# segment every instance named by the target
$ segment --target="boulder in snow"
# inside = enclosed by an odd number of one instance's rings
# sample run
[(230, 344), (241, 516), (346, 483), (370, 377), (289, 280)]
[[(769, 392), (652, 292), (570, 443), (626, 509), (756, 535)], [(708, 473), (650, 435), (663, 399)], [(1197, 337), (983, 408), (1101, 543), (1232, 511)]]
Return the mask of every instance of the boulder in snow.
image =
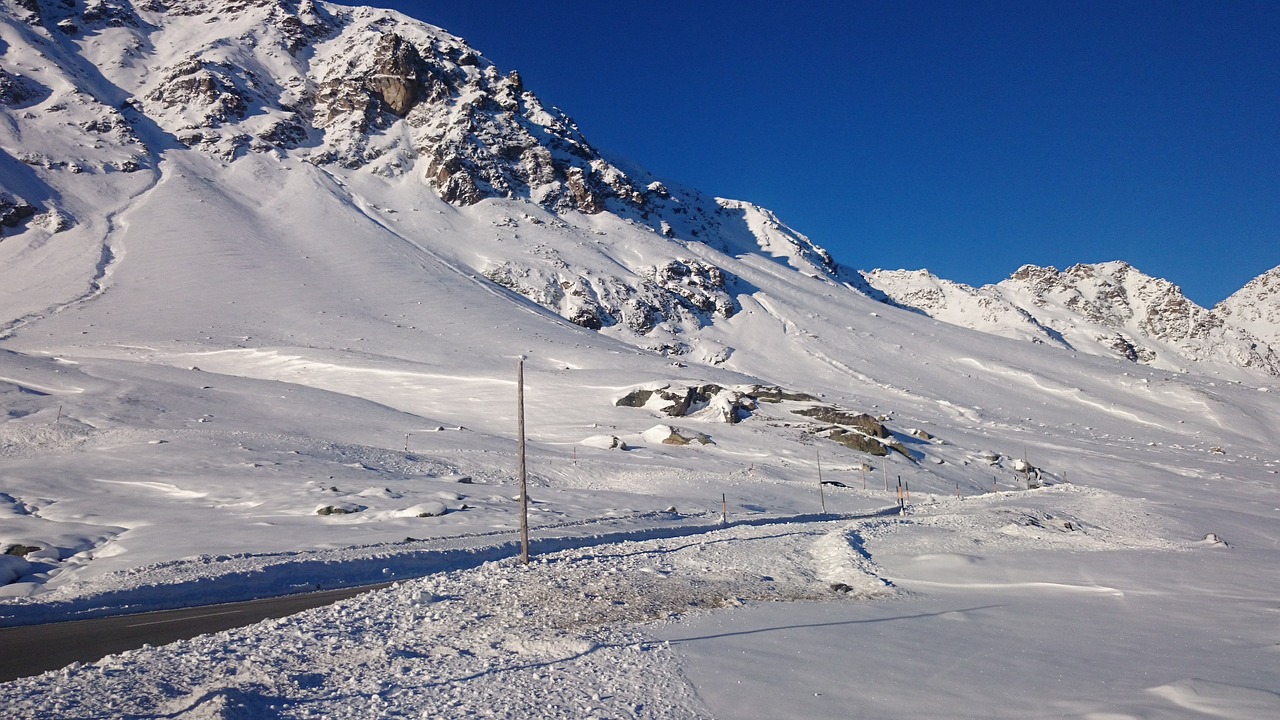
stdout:
[(671, 445), (688, 445), (692, 443), (697, 443), (703, 445), (711, 444), (712, 440), (706, 434), (678, 429), (667, 425), (656, 425), (643, 433), (642, 437), (646, 442)]
[(342, 514), (351, 514), (360, 512), (365, 509), (363, 506), (348, 502), (339, 501), (331, 503), (318, 505), (314, 513), (323, 516)]
[(581, 444), (591, 447), (608, 450), (616, 449), (619, 450), (628, 450), (629, 448), (622, 439), (616, 436), (604, 434), (590, 436), (581, 441)]

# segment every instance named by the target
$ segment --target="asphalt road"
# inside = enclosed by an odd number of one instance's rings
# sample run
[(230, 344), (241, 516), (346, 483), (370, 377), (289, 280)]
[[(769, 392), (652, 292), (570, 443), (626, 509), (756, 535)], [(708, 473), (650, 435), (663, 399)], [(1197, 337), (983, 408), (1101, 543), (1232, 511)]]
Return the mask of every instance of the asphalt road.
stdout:
[(74, 662), (94, 662), (108, 655), (148, 645), (157, 646), (196, 636), (251, 624), (269, 618), (279, 618), (389, 585), (385, 584), (318, 592), (241, 602), (131, 615), (0, 629), (0, 683), (64, 667)]

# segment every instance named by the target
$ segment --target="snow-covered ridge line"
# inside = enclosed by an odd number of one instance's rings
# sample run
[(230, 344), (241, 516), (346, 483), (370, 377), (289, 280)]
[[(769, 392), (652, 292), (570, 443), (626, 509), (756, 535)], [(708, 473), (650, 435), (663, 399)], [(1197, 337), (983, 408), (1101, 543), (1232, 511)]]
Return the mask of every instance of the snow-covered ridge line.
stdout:
[(880, 270), (864, 273), (865, 279), (892, 304), (950, 323), (985, 332), (1065, 349), (1114, 356), (1164, 369), (1185, 370), (1200, 364), (1248, 368), (1269, 375), (1280, 375), (1280, 352), (1273, 345), (1276, 339), (1263, 318), (1280, 317), (1280, 294), (1261, 290), (1280, 267), (1260, 277), (1211, 311), (1187, 299), (1178, 287), (1165, 280), (1151, 277), (1123, 262), (1075, 265), (1063, 271), (1026, 265), (1001, 283), (977, 288), (936, 277), (927, 271)]

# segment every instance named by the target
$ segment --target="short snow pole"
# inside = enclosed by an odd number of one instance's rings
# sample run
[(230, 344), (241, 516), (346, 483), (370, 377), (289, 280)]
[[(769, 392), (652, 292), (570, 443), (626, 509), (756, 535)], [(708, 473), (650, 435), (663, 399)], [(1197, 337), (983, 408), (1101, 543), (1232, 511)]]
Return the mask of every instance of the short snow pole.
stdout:
[(825, 504), (825, 496), (823, 488), (822, 474), (820, 452), (818, 452), (816, 456), (817, 460), (817, 466), (818, 482), (820, 497), (821, 508), (823, 515), (827, 514), (827, 510)]
[(898, 476), (898, 481), (897, 494), (900, 511), (900, 515), (905, 512), (905, 507), (903, 499), (903, 486), (901, 476)]
[(722, 493), (722, 525), (727, 525), (727, 500), (726, 495)]

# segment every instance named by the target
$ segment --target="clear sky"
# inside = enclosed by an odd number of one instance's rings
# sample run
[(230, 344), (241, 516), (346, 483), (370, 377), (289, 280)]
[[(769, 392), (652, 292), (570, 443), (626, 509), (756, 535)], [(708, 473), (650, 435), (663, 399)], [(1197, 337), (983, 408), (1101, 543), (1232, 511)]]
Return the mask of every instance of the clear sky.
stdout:
[(603, 151), (633, 160), (658, 175), (714, 194), (763, 204), (853, 268), (927, 268), (941, 276), (975, 285), (998, 282), (1025, 263), (1057, 266), (1122, 259), (1179, 285), (1196, 303), (1211, 306), (1257, 275), (1280, 264), (1280, 2), (1269, 0), (1040, 1), (904, 0), (805, 2), (650, 0), (632, 3), (507, 0), (428, 2), (375, 0), (361, 3), (395, 8), (459, 35), (503, 70), (520, 70), (527, 88), (574, 117), (589, 140)]

